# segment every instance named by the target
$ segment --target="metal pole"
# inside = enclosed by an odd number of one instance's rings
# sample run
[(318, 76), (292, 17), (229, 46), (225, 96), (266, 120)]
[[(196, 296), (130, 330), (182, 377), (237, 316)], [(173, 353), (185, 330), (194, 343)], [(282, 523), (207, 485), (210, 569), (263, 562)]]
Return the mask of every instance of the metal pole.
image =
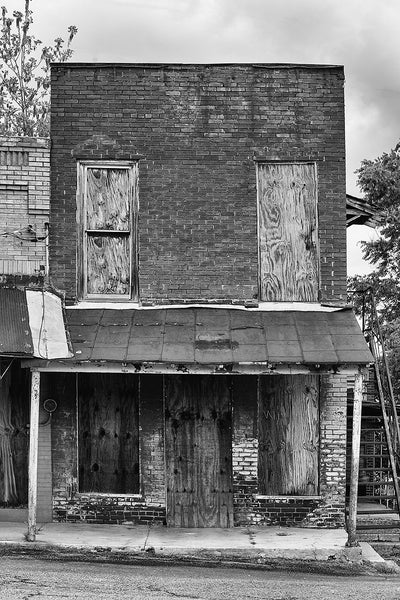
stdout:
[(348, 540), (346, 545), (351, 547), (359, 545), (356, 534), (357, 509), (358, 491), (359, 463), (360, 451), (361, 429), (362, 400), (363, 392), (363, 373), (360, 367), (355, 376), (353, 414), (352, 441), (351, 469), (350, 478), (350, 487), (349, 510), (347, 529), (348, 535)]

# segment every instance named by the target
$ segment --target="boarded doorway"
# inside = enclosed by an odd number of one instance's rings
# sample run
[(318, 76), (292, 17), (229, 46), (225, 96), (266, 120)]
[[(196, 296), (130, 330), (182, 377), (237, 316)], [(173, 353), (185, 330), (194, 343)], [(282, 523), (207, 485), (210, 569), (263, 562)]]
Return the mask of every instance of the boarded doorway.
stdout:
[(228, 376), (200, 376), (185, 375), (165, 377), (165, 429), (167, 501), (167, 525), (178, 527), (233, 527), (232, 458), (232, 431), (231, 396)]
[(317, 219), (317, 198), (316, 169), (314, 164), (301, 163), (295, 164), (277, 164), (265, 163), (258, 166), (260, 287), (260, 300), (265, 301), (302, 301), (307, 302), (318, 301), (319, 273)]

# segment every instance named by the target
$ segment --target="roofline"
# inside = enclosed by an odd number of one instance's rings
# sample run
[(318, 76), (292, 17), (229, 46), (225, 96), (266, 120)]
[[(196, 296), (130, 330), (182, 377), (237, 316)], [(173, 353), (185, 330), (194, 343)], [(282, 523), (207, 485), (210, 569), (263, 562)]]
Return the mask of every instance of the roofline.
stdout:
[(90, 67), (91, 68), (127, 68), (150, 69), (183, 69), (197, 67), (249, 67), (263, 69), (335, 69), (345, 70), (343, 65), (295, 63), (202, 63), (141, 63), (119, 62), (69, 62), (65, 63), (55, 62), (51, 62), (51, 67), (59, 69), (77, 69)]

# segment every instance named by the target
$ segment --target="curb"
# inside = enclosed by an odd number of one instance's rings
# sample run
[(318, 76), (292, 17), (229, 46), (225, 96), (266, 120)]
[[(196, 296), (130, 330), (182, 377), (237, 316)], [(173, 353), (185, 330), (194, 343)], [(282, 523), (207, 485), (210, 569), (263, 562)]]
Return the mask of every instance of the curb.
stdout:
[[(205, 567), (210, 568), (233, 568), (268, 571), (272, 570), (314, 573), (339, 576), (353, 576), (377, 573), (398, 573), (388, 565), (384, 568), (382, 562), (377, 569), (376, 564), (371, 561), (365, 560), (352, 561), (343, 556), (322, 560), (306, 558), (282, 557), (268, 556), (260, 552), (258, 555), (237, 551), (233, 553), (219, 550), (198, 550), (189, 552), (182, 549), (178, 552), (174, 549), (165, 549), (161, 551), (151, 547), (147, 549), (121, 547), (117, 548), (101, 547), (64, 546), (42, 542), (2, 542), (0, 544), (0, 556), (22, 556), (41, 560), (96, 563), (113, 563), (149, 566), (173, 565)], [(385, 565), (390, 561), (382, 561)]]

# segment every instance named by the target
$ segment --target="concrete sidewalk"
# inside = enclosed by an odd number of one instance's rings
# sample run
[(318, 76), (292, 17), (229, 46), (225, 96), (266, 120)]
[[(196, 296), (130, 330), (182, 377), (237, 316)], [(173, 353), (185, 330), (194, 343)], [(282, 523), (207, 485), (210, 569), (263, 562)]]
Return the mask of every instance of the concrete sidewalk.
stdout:
[(37, 542), (26, 542), (25, 536), (27, 529), (26, 523), (0, 522), (0, 545), (20, 545), (29, 548), (50, 548), (75, 551), (118, 551), (133, 555), (143, 554), (160, 557), (186, 557), (260, 563), (268, 559), (282, 559), (310, 561), (323, 561), (332, 560), (350, 562), (378, 562), (384, 560), (367, 544), (354, 548), (346, 548), (347, 533), (342, 529), (325, 530), (297, 528), (261, 527), (243, 527), (228, 529), (186, 529), (168, 528), (158, 525), (151, 526), (139, 525), (94, 525), (78, 523), (48, 523), (38, 527)]

